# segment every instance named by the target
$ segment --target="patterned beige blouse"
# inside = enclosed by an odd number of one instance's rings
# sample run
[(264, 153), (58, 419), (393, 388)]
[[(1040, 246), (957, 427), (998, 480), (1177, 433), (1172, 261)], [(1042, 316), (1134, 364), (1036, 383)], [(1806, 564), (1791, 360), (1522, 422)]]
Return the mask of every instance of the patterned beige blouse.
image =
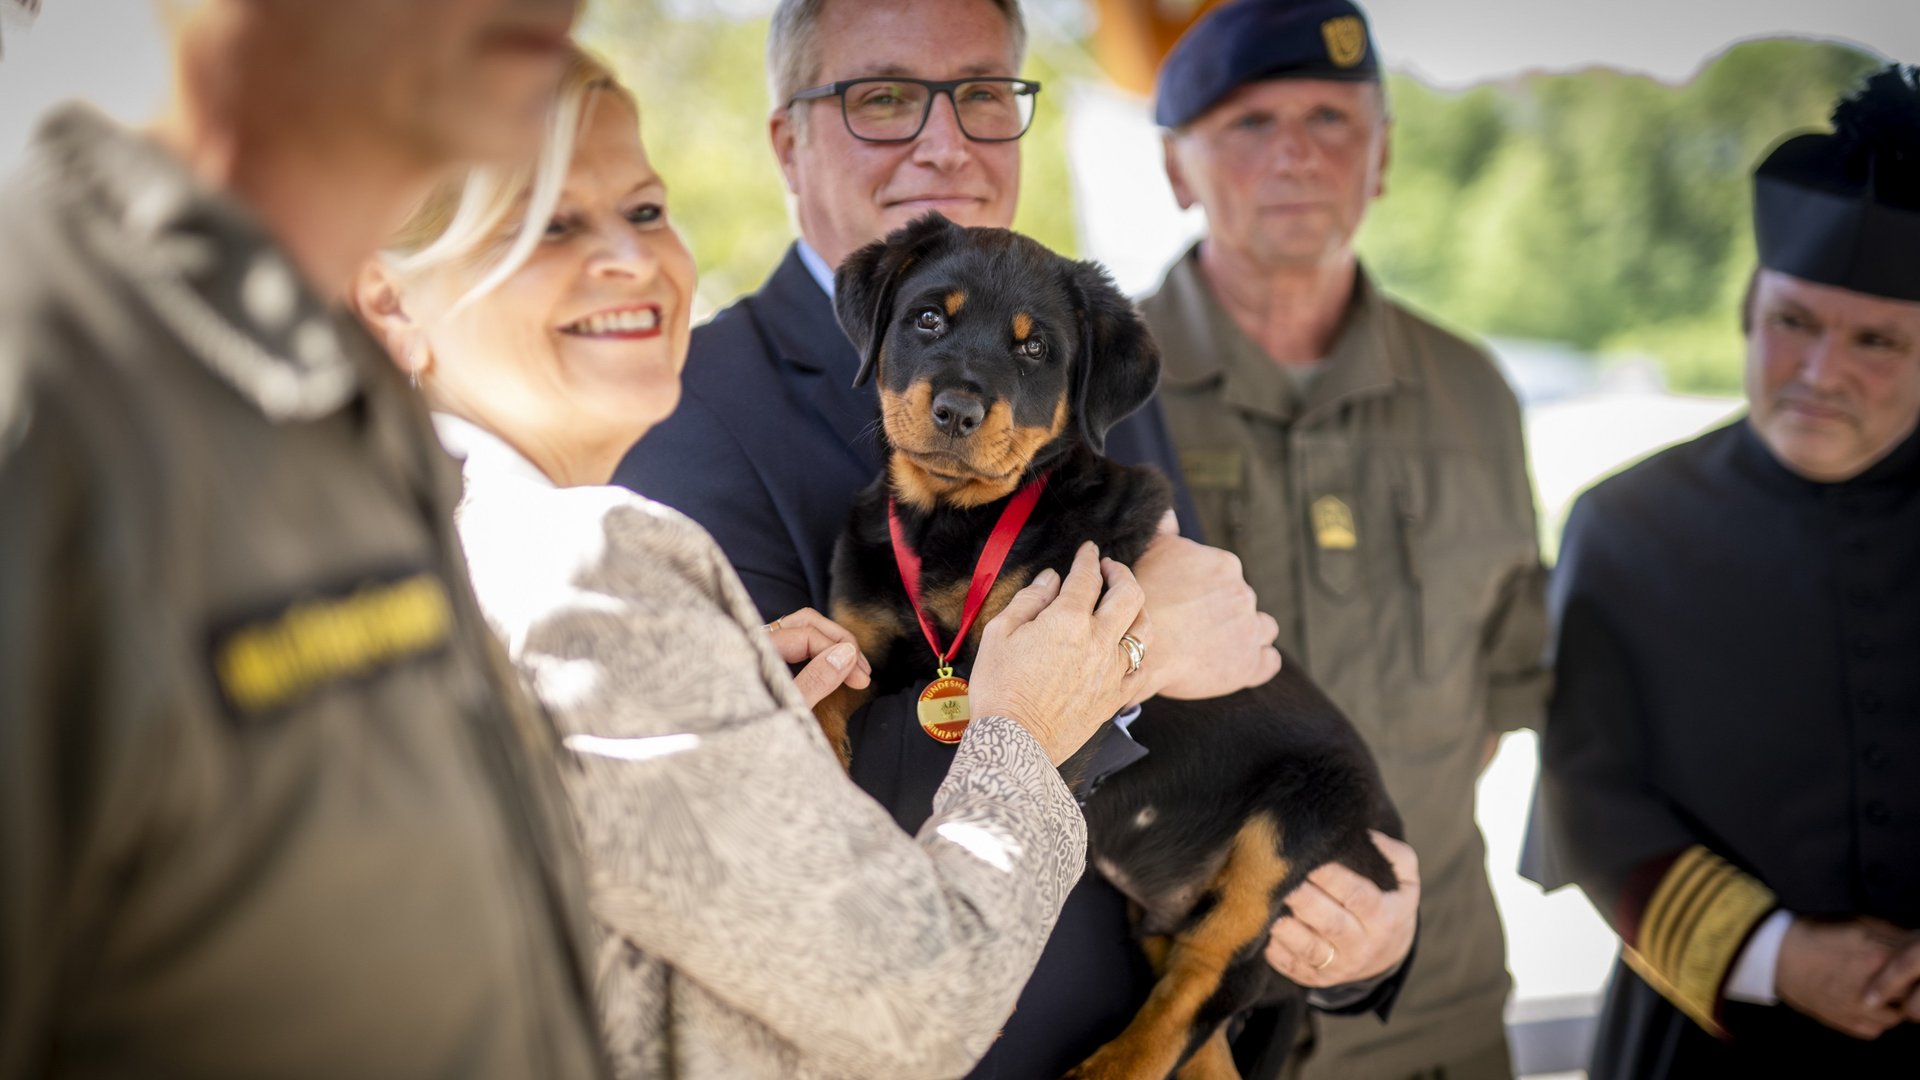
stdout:
[(572, 751), (567, 778), (588, 853), (594, 909), (603, 931), (597, 975), (610, 1049), (623, 1077), (948, 1077), (961, 1075), (983, 1054), (1010, 1012), (1084, 863), (1085, 821), (1044, 751), (1023, 728), (1001, 716), (979, 719), (968, 730), (926, 825), (912, 838), (844, 775), (721, 550), (685, 516), (616, 487), (557, 488), (506, 444), (470, 423), (436, 417), (448, 448), (464, 459), (467, 490), (458, 518), (478, 597), (512, 657)]

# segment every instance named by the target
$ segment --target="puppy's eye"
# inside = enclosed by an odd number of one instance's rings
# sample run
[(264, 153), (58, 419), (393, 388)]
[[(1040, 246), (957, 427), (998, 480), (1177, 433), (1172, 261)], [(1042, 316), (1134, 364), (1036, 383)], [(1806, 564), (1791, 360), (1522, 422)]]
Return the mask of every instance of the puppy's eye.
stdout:
[(1045, 341), (1039, 338), (1031, 338), (1019, 344), (1016, 351), (1019, 356), (1030, 361), (1041, 361), (1047, 356), (1047, 347)]
[(915, 324), (917, 329), (937, 333), (945, 329), (945, 317), (936, 309), (928, 308), (919, 312)]

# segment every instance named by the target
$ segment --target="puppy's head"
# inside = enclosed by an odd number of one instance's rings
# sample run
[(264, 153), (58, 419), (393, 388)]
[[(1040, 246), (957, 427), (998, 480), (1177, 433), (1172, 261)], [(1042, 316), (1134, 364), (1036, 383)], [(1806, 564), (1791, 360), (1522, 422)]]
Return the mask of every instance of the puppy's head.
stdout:
[(1149, 400), (1159, 377), (1160, 355), (1138, 313), (1099, 265), (1065, 259), (1026, 237), (1002, 229), (962, 228), (933, 213), (850, 255), (835, 276), (838, 319), (864, 358), (855, 386), (877, 376), (894, 490), (921, 510), (940, 503), (965, 507), (990, 503), (1016, 490), (1033, 465), (1068, 440), (1078, 439), (1101, 451), (1108, 428)]

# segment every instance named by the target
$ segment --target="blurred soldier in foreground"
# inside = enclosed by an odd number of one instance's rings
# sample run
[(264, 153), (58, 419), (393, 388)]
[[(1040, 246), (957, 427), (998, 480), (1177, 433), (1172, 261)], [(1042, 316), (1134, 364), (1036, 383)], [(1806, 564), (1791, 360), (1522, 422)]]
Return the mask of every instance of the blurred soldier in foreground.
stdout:
[(1755, 221), (1760, 262), (1746, 305), (1748, 416), (1601, 483), (1574, 506), (1553, 585), (1558, 681), (1543, 745), (1543, 774), (1527, 872), (1548, 887), (1576, 881), (1623, 938), (1591, 1071), (1594, 1078), (1916, 1076), (1920, 1056), (1920, 785), (1920, 397), (1920, 72), (1900, 66), (1879, 73), (1834, 112), (1835, 132), (1789, 138), (1756, 171)]
[(589, 1077), (605, 1075), (585, 969), (580, 878), (544, 732), (522, 704), (473, 603), (449, 515), (459, 482), (393, 367), (334, 302), (351, 275), (449, 164), (532, 154), (563, 58), (575, 0), (176, 1), (164, 5), (176, 69), (173, 111), (153, 133), (137, 135), (77, 105), (51, 114), (0, 204), (0, 676), (0, 1076)]

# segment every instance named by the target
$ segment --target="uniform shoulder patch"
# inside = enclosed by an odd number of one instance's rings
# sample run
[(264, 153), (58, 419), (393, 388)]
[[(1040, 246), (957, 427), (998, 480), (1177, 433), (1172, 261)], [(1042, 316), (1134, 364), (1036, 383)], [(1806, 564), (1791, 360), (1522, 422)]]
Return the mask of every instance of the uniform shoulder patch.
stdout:
[(217, 626), (209, 636), (209, 661), (222, 698), (236, 716), (251, 719), (278, 712), (331, 684), (365, 678), (410, 659), (436, 652), (450, 639), (453, 622), (452, 602), (440, 577), (423, 569), (364, 577), (344, 587), (296, 596), (263, 612)]

